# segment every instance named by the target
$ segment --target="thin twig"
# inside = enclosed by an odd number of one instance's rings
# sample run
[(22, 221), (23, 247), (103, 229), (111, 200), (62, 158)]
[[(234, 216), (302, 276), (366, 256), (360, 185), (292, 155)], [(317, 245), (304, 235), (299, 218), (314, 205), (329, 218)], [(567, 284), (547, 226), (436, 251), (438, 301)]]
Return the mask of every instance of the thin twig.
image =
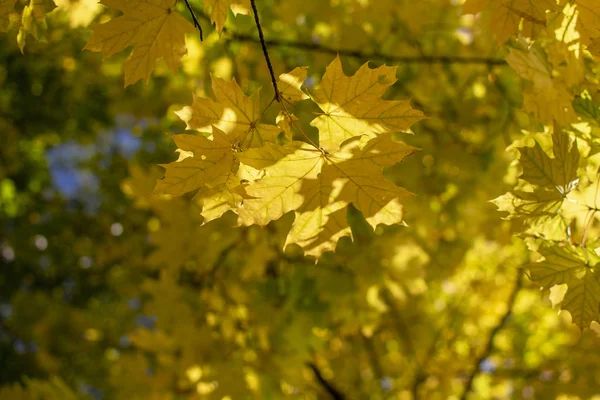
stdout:
[(268, 52), (267, 47), (262, 28), (260, 22), (255, 0), (250, 0), (253, 12), (256, 25), (258, 30), (260, 42), (262, 47), (263, 52), (269, 71), (274, 91), (275, 91), (275, 99), (279, 102), (281, 102), (278, 88), (276, 78), (274, 72)]
[(203, 32), (199, 22), (193, 9), (188, 0), (185, 0), (186, 5), (191, 15), (193, 22), (194, 26), (199, 30), (200, 38), (201, 41), (203, 41)]
[(521, 272), (519, 275), (512, 291), (507, 301), (507, 309), (503, 316), (500, 319), (495, 327), (490, 332), (486, 346), (484, 350), (476, 360), (475, 367), (469, 376), (460, 399), (462, 400), (466, 400), (469, 393), (471, 392), (475, 378), (481, 371), (481, 365), (484, 360), (489, 357), (494, 347), (494, 342), (497, 335), (504, 327), (512, 313), (515, 301), (523, 283), (523, 278)]
[(329, 382), (323, 377), (321, 372), (317, 366), (314, 363), (310, 362), (306, 364), (313, 372), (317, 380), (325, 390), (331, 397), (332, 399), (337, 400), (344, 400), (346, 397), (339, 391)]
[(342, 49), (338, 49), (315, 43), (311, 43), (282, 40), (268, 40), (261, 42), (252, 36), (238, 33), (231, 33), (231, 39), (240, 42), (262, 43), (264, 49), (266, 46), (275, 47), (288, 47), (303, 50), (328, 54), (339, 55), (366, 60), (379, 60), (391, 62), (416, 63), (419, 64), (481, 64), (490, 66), (507, 65), (506, 61), (502, 59), (474, 56), (430, 56), (426, 55), (412, 56), (399, 56), (389, 55), (378, 52), (373, 52), (365, 53), (359, 50)]

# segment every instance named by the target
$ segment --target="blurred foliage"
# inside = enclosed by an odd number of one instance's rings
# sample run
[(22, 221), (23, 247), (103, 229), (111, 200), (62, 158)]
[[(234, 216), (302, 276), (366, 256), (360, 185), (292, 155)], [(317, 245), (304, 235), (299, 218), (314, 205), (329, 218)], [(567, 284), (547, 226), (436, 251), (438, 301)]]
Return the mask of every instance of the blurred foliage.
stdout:
[[(414, 135), (396, 134), (395, 138), (421, 150), (385, 171), (385, 177), (416, 194), (404, 202), (406, 226), (379, 226), (374, 232), (359, 211), (350, 204), (347, 217), (352, 234), (318, 260), (304, 256), (299, 246), (283, 247), (293, 220), (293, 211), (265, 226), (236, 227), (233, 212), (204, 225), (198, 199), (151, 194), (163, 173), (157, 164), (175, 160), (173, 137), (187, 128), (174, 112), (192, 103), (192, 96), (212, 97), (211, 78), (236, 79), (246, 94), (262, 88), (260, 110), (264, 120), (275, 121), (278, 114), (253, 18), (244, 2), (230, 1), (227, 22), (215, 11), (219, 1), (190, 1), (203, 28), (204, 42), (195, 34), (186, 35), (187, 54), (175, 72), (159, 62), (148, 81), (123, 87), (124, 52), (101, 61), (101, 54), (83, 50), (94, 26), (121, 14), (93, 0), (0, 0), (0, 53), (0, 399), (330, 399), (587, 399), (600, 397), (600, 326), (595, 322), (583, 333), (572, 321), (571, 312), (554, 309), (569, 292), (522, 270), (548, 254), (547, 246), (573, 247), (584, 264), (595, 256), (600, 229), (597, 210), (599, 100), (594, 28), (578, 38), (577, 12), (594, 1), (553, 2), (536, 19), (546, 26), (532, 26), (526, 18), (500, 25), (504, 1), (331, 1), (265, 0), (257, 4), (276, 74), (310, 65), (304, 87), (315, 87), (338, 52), (348, 76), (369, 60), (372, 66), (397, 65), (397, 80), (383, 99), (408, 99), (429, 118), (412, 125)], [(561, 150), (582, 154), (574, 168), (579, 187), (569, 180), (547, 209), (536, 196), (532, 215), (531, 194), (557, 187), (527, 175), (524, 153), (536, 152), (532, 159), (556, 160)], [(298, 123), (308, 126), (318, 109), (302, 101), (294, 108)], [(184, 2), (179, 0), (175, 9), (192, 23)], [(562, 148), (557, 144), (559, 132), (567, 134)], [(585, 13), (579, 17), (589, 29), (591, 18)]]

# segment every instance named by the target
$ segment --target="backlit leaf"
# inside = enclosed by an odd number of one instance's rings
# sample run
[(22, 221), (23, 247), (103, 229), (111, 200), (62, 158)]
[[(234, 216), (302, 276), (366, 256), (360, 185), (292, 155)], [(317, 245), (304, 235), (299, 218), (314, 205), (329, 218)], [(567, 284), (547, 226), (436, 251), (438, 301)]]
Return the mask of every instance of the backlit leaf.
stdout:
[(280, 130), (277, 126), (260, 123), (261, 112), (260, 107), (260, 99), (258, 91), (249, 97), (245, 95), (235, 80), (228, 81), (212, 76), (212, 83), (213, 92), (216, 100), (194, 96), (192, 105), (182, 109), (177, 114), (187, 125), (187, 129), (205, 132), (212, 132), (213, 126), (221, 130), (231, 136), (240, 139), (240, 145), (253, 147), (274, 141)]
[(408, 130), (410, 126), (424, 118), (423, 114), (419, 111), (411, 108), (408, 100), (381, 100), (382, 96), (388, 88), (396, 82), (396, 67), (381, 66), (372, 70), (366, 63), (351, 77), (346, 76), (342, 69), (341, 61), (338, 56), (327, 68), (318, 88), (312, 92), (314, 100), (324, 113), (310, 123), (319, 130), (320, 146), (328, 152), (336, 152), (345, 141), (359, 134), (371, 136), (386, 132), (399, 132)]
[(548, 289), (554, 285), (567, 284), (568, 288), (560, 307), (570, 312), (574, 322), (583, 330), (589, 327), (591, 322), (600, 319), (600, 284), (595, 267), (600, 259), (595, 253), (585, 249), (570, 247), (561, 247), (549, 244), (545, 244), (537, 251), (544, 256), (544, 260), (526, 265), (530, 272), (530, 276), (533, 281), (543, 287)]
[(141, 79), (148, 81), (158, 59), (163, 59), (171, 71), (176, 72), (181, 63), (181, 59), (187, 52), (185, 45), (185, 35), (196, 32), (194, 26), (180, 14), (174, 10), (175, 2), (171, 0), (102, 0), (102, 4), (122, 11), (123, 15), (106, 23), (95, 26), (93, 34), (86, 45), (85, 49), (102, 52), (105, 59), (128, 48), (133, 47), (131, 54), (124, 65), (125, 77), (125, 86), (130, 85)]
[(499, 43), (504, 43), (512, 36), (516, 36), (519, 31), (520, 24), (522, 23), (522, 35), (529, 37), (534, 37), (538, 35), (544, 27), (546, 20), (545, 16), (547, 10), (552, 11), (557, 10), (558, 6), (555, 0), (467, 0), (463, 6), (463, 12), (469, 14), (475, 14), (487, 10), (491, 10), (492, 16), (492, 28)]

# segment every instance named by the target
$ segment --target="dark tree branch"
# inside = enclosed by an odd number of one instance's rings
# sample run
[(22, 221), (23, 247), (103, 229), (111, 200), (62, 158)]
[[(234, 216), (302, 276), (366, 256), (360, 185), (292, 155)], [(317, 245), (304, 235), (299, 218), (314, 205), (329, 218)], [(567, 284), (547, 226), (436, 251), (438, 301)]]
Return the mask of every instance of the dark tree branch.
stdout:
[(368, 337), (361, 333), (360, 335), (363, 341), (364, 347), (366, 351), (368, 356), (376, 379), (381, 380), (385, 375), (382, 368), (377, 351), (373, 343), (372, 338)]
[(266, 46), (275, 47), (288, 47), (308, 51), (344, 56), (366, 60), (379, 60), (393, 62), (431, 64), (481, 64), (490, 66), (507, 65), (505, 60), (497, 58), (493, 58), (473, 56), (430, 56), (426, 55), (412, 56), (399, 56), (389, 55), (377, 52), (364, 53), (360, 50), (338, 49), (315, 43), (311, 43), (282, 40), (269, 40), (262, 42), (249, 35), (236, 33), (231, 33), (231, 39), (240, 42), (262, 43), (264, 50)]
[(317, 380), (325, 390), (331, 397), (332, 399), (337, 400), (344, 400), (346, 397), (328, 382), (322, 375), (320, 371), (314, 363), (310, 362), (306, 364), (313, 372)]
[(203, 41), (203, 32), (200, 24), (193, 9), (188, 0), (185, 0), (186, 5), (191, 15), (193, 22), (194, 26), (198, 29), (200, 37), (200, 40)]
[(274, 91), (275, 91), (275, 99), (280, 103), (280, 96), (275, 75), (268, 52), (267, 47), (262, 28), (260, 22), (255, 0), (250, 0), (254, 16), (255, 21), (258, 31), (260, 43), (262, 47), (263, 52), (269, 71)]
[(469, 376), (463, 392), (460, 399), (462, 400), (466, 400), (468, 395), (471, 391), (475, 377), (481, 372), (481, 364), (491, 353), (494, 347), (494, 341), (498, 333), (503, 329), (512, 313), (512, 310), (517, 296), (523, 284), (522, 273), (519, 271), (519, 275), (512, 291), (507, 301), (507, 309), (505, 313), (491, 331), (485, 348), (481, 355), (476, 360), (475, 367)]

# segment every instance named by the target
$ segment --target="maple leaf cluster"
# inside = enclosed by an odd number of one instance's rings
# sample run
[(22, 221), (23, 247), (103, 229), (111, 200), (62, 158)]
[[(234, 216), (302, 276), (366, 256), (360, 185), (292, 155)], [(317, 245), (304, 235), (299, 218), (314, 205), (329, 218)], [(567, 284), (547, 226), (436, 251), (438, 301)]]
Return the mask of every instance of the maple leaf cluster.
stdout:
[[(396, 81), (396, 68), (386, 66), (370, 69), (366, 63), (351, 77), (345, 75), (338, 57), (327, 68), (317, 88), (309, 90), (303, 86), (308, 67), (300, 67), (279, 76), (277, 99), (282, 110), (274, 123), (263, 122), (259, 92), (247, 96), (235, 81), (212, 78), (214, 99), (194, 97), (193, 104), (177, 113), (193, 133), (174, 136), (180, 159), (165, 166), (165, 177), (157, 183), (155, 193), (176, 196), (195, 191), (205, 224), (230, 211), (236, 214), (238, 225), (265, 225), (291, 212), (295, 218), (285, 244), (300, 246), (306, 254), (319, 258), (325, 251), (334, 250), (340, 237), (352, 235), (346, 217), (346, 208), (353, 203), (373, 229), (379, 224), (399, 224), (403, 222), (403, 200), (411, 193), (386, 179), (383, 170), (400, 162), (417, 149), (394, 139), (394, 133), (407, 131), (425, 115), (411, 108), (408, 100), (382, 100), (383, 93)], [(533, 148), (517, 143), (521, 176), (514, 188), (494, 201), (500, 211), (508, 212), (508, 219), (520, 224), (521, 236), (547, 260), (531, 268), (531, 278), (547, 288), (556, 284), (567, 284), (570, 288), (560, 306), (568, 310), (580, 327), (587, 328), (592, 320), (600, 320), (600, 291), (596, 284), (595, 262), (586, 240), (589, 227), (597, 216), (596, 199), (599, 178), (586, 176), (585, 170), (600, 147), (595, 127), (599, 125), (598, 109), (589, 95), (598, 91), (592, 59), (600, 55), (600, 3), (596, 0), (467, 0), (460, 6), (462, 13), (475, 15), (491, 28), (499, 45), (505, 49), (503, 61), (523, 83), (521, 103), (524, 113), (542, 126), (553, 126), (551, 138), (548, 128)], [(185, 39), (196, 27), (176, 10), (177, 2), (170, 0), (104, 0), (100, 3), (121, 12), (120, 16), (95, 26), (85, 49), (101, 52), (104, 58), (132, 48), (124, 67), (125, 85), (149, 79), (161, 58), (170, 70), (177, 71), (187, 50)], [(0, 31), (19, 27), (18, 42), (22, 51), (28, 34), (43, 41), (46, 29), (45, 15), (55, 8), (53, 0), (29, 0), (17, 7), (17, 0), (0, 0)], [(250, 2), (243, 0), (208, 0), (203, 2), (205, 12), (219, 34), (223, 33), (228, 14), (250, 14)], [(322, 111), (309, 124), (318, 130), (318, 139), (312, 139), (290, 109), (302, 101), (311, 102)], [(581, 265), (573, 274), (554, 267), (556, 279), (538, 273), (544, 262), (563, 259), (568, 270), (574, 259)], [(571, 235), (572, 226), (577, 226), (582, 237), (578, 246)], [(573, 294), (585, 287), (583, 299)]]
[[(230, 210), (237, 214), (239, 225), (266, 225), (293, 210), (296, 216), (285, 245), (296, 244), (303, 248), (306, 254), (318, 257), (325, 251), (333, 250), (339, 238), (351, 234), (346, 218), (346, 207), (351, 203), (360, 210), (373, 229), (380, 224), (397, 224), (402, 222), (402, 200), (411, 193), (389, 181), (383, 175), (383, 170), (400, 162), (415, 151), (415, 147), (393, 140), (393, 133), (405, 131), (413, 124), (423, 118), (422, 112), (412, 109), (407, 100), (384, 100), (380, 97), (395, 81), (396, 68), (384, 66), (372, 69), (365, 63), (352, 77), (344, 75), (340, 59), (336, 58), (327, 68), (319, 86), (307, 94), (301, 86), (307, 75), (307, 68), (299, 68), (278, 78), (283, 110), (279, 119), (281, 127), (262, 123), (259, 95), (246, 96), (236, 82), (212, 77), (215, 100), (195, 97), (192, 105), (177, 113), (186, 122), (188, 130), (196, 130), (198, 134), (181, 134), (174, 137), (180, 156), (176, 162), (166, 165), (165, 177), (157, 183), (155, 193), (178, 195), (194, 191), (202, 206), (202, 214), (206, 222), (216, 219)], [(323, 112), (310, 123), (319, 130), (319, 144), (307, 138), (296, 117), (287, 111), (295, 101), (312, 100)], [(294, 136), (305, 140), (291, 140)]]

